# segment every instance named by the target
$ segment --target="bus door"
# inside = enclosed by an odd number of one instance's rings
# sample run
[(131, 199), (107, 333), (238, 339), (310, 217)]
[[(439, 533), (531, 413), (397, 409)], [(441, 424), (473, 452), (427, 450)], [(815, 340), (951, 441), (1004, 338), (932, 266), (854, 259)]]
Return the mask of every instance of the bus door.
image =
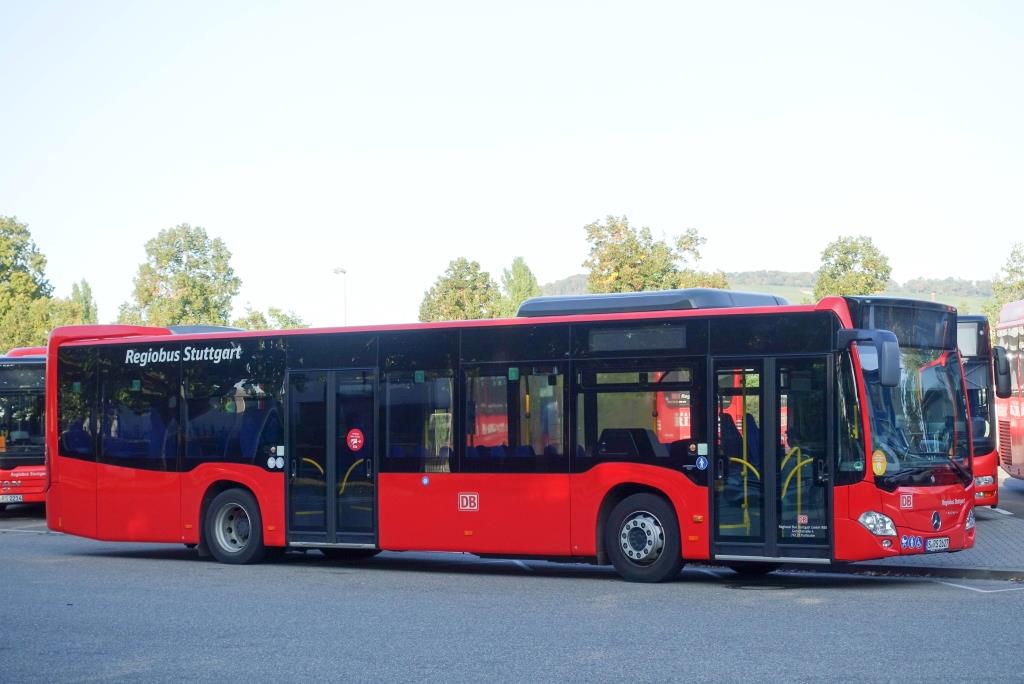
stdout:
[(830, 386), (832, 360), (829, 356), (790, 358), (719, 359), (714, 362), (713, 403), (715, 412), (712, 501), (714, 536), (713, 559), (733, 562), (782, 560), (817, 563), (828, 562), (831, 556), (831, 518), (832, 404)]
[(376, 371), (371, 369), (341, 369), (334, 370), (290, 372), (288, 378), (288, 491), (287, 495), (288, 539), (291, 546), (314, 546), (374, 547), (376, 543)]

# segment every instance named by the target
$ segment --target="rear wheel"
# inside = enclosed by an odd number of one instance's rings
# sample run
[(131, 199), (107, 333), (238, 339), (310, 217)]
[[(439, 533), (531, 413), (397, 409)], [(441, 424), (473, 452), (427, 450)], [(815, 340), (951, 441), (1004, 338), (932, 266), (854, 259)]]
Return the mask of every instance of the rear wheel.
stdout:
[(605, 548), (617, 572), (626, 580), (640, 582), (660, 582), (676, 577), (682, 568), (681, 545), (678, 523), (674, 511), (665, 499), (649, 493), (640, 493), (629, 496), (614, 507), (605, 526)]
[(352, 562), (364, 560), (372, 558), (381, 552), (377, 549), (330, 548), (321, 548), (320, 551), (327, 559), (336, 561), (347, 562)]
[(205, 523), (205, 541), (212, 556), (219, 562), (231, 564), (241, 564), (257, 562), (263, 559), (266, 552), (262, 537), (262, 521), (258, 504), (252, 494), (242, 489), (229, 489), (217, 495), (207, 508)]

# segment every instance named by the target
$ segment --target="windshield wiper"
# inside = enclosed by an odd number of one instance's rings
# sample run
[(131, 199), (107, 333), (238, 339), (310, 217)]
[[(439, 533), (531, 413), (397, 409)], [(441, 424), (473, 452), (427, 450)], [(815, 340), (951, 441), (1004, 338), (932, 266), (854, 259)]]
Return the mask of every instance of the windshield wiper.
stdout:
[(881, 476), (878, 478), (887, 484), (892, 485), (900, 484), (903, 480), (912, 480), (912, 477), (920, 475), (925, 472), (930, 471), (933, 466), (928, 465), (924, 466), (917, 466), (903, 469), (894, 473)]
[(946, 459), (953, 467), (959, 476), (963, 481), (965, 486), (969, 484), (972, 480), (971, 473), (952, 456), (950, 454), (943, 452), (925, 452), (920, 455), (927, 456), (940, 456)]

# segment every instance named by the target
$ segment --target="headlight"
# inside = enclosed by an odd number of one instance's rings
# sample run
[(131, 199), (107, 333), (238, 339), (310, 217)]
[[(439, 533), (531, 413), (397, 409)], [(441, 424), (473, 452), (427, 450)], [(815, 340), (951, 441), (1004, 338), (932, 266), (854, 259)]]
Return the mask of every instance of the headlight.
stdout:
[(994, 483), (994, 476), (980, 476), (975, 478), (975, 486), (988, 486)]
[(966, 520), (965, 527), (966, 531), (974, 528), (976, 523), (975, 512), (973, 506), (969, 512)]
[(859, 522), (875, 536), (896, 536), (896, 529), (892, 519), (883, 514), (873, 511), (866, 511), (859, 516)]

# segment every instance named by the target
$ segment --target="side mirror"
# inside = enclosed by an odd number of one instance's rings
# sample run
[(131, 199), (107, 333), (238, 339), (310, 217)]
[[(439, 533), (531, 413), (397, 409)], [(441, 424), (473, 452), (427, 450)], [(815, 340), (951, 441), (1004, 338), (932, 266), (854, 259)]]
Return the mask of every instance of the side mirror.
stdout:
[(1009, 398), (1012, 393), (1011, 384), (1010, 365), (1005, 348), (995, 345), (992, 349), (993, 355), (993, 366), (995, 381), (995, 392), (997, 397), (1002, 399)]
[(839, 351), (844, 351), (854, 342), (871, 342), (877, 351), (879, 379), (881, 385), (888, 387), (894, 387), (898, 385), (901, 377), (900, 366), (900, 350), (897, 337), (893, 332), (886, 330), (842, 329), (837, 332), (837, 346)]

